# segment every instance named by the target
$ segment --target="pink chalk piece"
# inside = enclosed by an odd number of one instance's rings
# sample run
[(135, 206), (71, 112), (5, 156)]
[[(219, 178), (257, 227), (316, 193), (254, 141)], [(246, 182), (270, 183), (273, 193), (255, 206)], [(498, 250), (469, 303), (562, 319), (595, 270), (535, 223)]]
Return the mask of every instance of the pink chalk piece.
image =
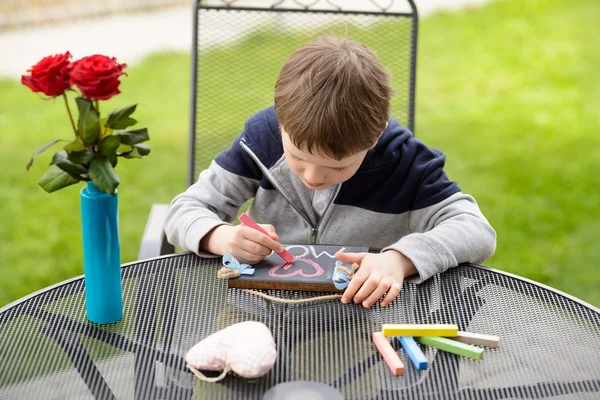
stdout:
[[(239, 219), (242, 224), (268, 235), (268, 233), (249, 217), (246, 213), (242, 213), (239, 217)], [(276, 253), (283, 258), (287, 263), (292, 263), (294, 260), (294, 256), (288, 251), (284, 249), (282, 252)]]
[(382, 332), (373, 332), (372, 337), (373, 342), (395, 376), (404, 375), (405, 368), (403, 363), (400, 359), (398, 355), (388, 340), (383, 334)]
[(491, 348), (495, 348), (499, 346), (500, 339), (498, 336), (481, 334), (469, 332), (459, 331), (457, 337), (449, 337), (451, 339), (467, 344), (482, 346)]

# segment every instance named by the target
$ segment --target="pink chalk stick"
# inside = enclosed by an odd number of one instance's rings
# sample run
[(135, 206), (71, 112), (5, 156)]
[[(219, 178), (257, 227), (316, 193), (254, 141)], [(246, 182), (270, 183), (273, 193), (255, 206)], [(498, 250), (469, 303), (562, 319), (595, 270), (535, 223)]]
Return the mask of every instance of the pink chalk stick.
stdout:
[[(263, 229), (245, 213), (242, 213), (239, 217), (240, 222), (244, 225), (248, 226), (267, 235), (270, 235)], [(292, 263), (295, 257), (288, 251), (284, 249), (282, 252), (278, 252), (277, 254), (288, 263)]]
[(395, 376), (404, 375), (405, 368), (403, 363), (400, 359), (398, 355), (388, 340), (383, 334), (382, 332), (373, 332), (372, 337), (373, 342)]
[(499, 346), (500, 337), (493, 335), (487, 335), (469, 332), (459, 331), (457, 336), (449, 338), (457, 341), (468, 344), (488, 347), (495, 348)]

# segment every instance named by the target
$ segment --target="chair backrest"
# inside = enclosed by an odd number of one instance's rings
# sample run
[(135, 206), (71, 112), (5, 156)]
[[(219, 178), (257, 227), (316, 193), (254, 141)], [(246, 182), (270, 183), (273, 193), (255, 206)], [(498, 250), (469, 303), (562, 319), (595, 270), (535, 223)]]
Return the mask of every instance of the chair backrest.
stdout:
[(324, 34), (332, 34), (361, 42), (375, 51), (381, 64), (391, 72), (393, 86), (396, 91), (392, 104), (391, 114), (414, 133), (414, 112), (417, 46), (418, 14), (413, 0), (280, 0), (196, 0), (194, 20), (192, 59), (192, 85), (188, 185), (196, 181), (199, 174), (219, 152), (227, 148), (243, 128), (245, 120), (256, 112), (272, 104), (274, 85), (282, 64), (296, 48)]

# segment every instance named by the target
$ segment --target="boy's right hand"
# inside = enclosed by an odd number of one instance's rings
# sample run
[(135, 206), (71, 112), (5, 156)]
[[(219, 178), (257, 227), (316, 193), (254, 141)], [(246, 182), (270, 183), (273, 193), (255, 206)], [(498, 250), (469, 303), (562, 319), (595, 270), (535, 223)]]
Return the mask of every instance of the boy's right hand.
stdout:
[(260, 227), (266, 231), (268, 235), (247, 226), (241, 224), (236, 226), (225, 225), (221, 225), (215, 228), (204, 237), (200, 243), (200, 247), (205, 250), (219, 255), (230, 254), (241, 263), (252, 264), (258, 263), (273, 251), (280, 252), (284, 249), (283, 245), (278, 242), (279, 238), (273, 226), (269, 224), (259, 224)]

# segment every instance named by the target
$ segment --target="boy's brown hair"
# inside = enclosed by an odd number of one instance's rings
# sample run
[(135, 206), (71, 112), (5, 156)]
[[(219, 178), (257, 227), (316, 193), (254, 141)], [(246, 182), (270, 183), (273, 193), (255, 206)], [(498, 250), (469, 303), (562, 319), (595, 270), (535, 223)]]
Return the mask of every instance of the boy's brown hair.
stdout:
[(374, 53), (364, 45), (347, 39), (342, 39), (331, 36), (324, 36), (297, 49), (284, 63), (275, 86), (274, 102), (277, 118), (295, 146), (310, 152), (314, 151), (339, 160), (371, 147), (385, 128), (389, 115), (390, 101), (393, 95), (389, 74), (379, 63)]

